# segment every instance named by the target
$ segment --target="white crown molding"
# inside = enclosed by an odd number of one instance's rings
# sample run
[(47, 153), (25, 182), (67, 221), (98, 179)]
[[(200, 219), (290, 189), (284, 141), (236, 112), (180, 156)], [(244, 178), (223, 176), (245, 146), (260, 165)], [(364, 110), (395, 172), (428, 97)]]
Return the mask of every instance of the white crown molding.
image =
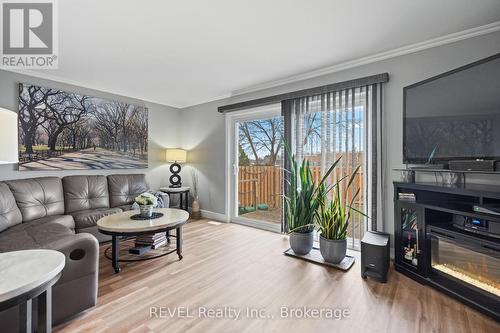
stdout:
[(93, 90), (104, 93), (111, 94), (141, 101), (145, 103), (152, 103), (175, 108), (180, 109), (188, 108), (194, 106), (229, 98), (233, 95), (230, 93), (216, 96), (198, 101), (194, 103), (186, 104), (178, 104), (150, 99), (145, 98), (138, 96), (131, 92), (117, 91), (110, 89), (102, 89), (98, 87), (93, 87), (81, 82), (75, 80), (67, 79), (46, 73), (37, 72), (37, 71), (17, 69), (13, 69), (0, 66), (0, 70), (11, 72), (41, 79), (48, 80), (83, 88)]
[(191, 105), (179, 105), (167, 103), (164, 101), (159, 101), (150, 99), (146, 99), (131, 92), (117, 91), (110, 89), (104, 89), (86, 84), (78, 81), (64, 78), (54, 75), (47, 73), (43, 73), (35, 71), (30, 70), (14, 69), (2, 66), (1, 65), (0, 70), (6, 71), (41, 79), (53, 81), (60, 83), (71, 85), (78, 87), (92, 90), (97, 91), (103, 93), (116, 95), (131, 99), (135, 99), (142, 102), (147, 103), (152, 103), (175, 108), (180, 109), (190, 106)]
[(224, 99), (230, 98), (234, 95), (231, 93), (227, 93), (221, 95), (212, 97), (207, 99), (205, 99), (192, 103), (184, 105), (181, 107), (178, 108), (185, 109), (212, 102), (220, 101)]
[(312, 71), (290, 76), (280, 79), (250, 86), (233, 91), (232, 96), (240, 95), (280, 86), (337, 72), (348, 69), (380, 61), (417, 52), (471, 38), (500, 31), (500, 20), (493, 23), (474, 28), (469, 29), (435, 38), (425, 41), (408, 45), (394, 49), (374, 54)]

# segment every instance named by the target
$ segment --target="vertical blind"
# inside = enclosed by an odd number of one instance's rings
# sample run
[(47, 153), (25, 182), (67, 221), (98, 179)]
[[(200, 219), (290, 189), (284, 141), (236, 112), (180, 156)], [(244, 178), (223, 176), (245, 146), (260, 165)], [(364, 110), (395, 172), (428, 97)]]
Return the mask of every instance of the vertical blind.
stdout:
[[(381, 163), (382, 152), (381, 147), (381, 83), (377, 83), (288, 100), (282, 102), (282, 113), (284, 118), (285, 138), (290, 144), (299, 162), (305, 158), (309, 160), (317, 179), (324, 174), (337, 158), (343, 157), (336, 171), (331, 176), (328, 182), (334, 182), (341, 177), (352, 173), (359, 164), (360, 169), (354, 185), (361, 187), (361, 194), (355, 202), (370, 218), (370, 224), (369, 229), (376, 230), (379, 217), (377, 194), (382, 195), (381, 186), (382, 182)], [(361, 238), (368, 221), (359, 214), (350, 224), (352, 240)], [(347, 193), (345, 188), (341, 188), (343, 197), (348, 200), (356, 193), (353, 187)], [(283, 231), (288, 230), (284, 218)], [(285, 194), (290, 190), (285, 188)], [(285, 168), (289, 167), (285, 162)]]

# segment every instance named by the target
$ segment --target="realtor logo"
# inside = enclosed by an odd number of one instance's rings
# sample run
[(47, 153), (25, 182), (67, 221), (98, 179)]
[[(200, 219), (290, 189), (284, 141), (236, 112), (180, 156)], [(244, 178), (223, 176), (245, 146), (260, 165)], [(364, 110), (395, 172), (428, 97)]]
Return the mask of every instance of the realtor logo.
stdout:
[(29, 69), (33, 68), (42, 69), (57, 68), (57, 44), (55, 0), (47, 0), (43, 1), (31, 0), (4, 0), (1, 7), (2, 11), (2, 44), (1, 48), (2, 52), (2, 58), (1, 65), (4, 67)]

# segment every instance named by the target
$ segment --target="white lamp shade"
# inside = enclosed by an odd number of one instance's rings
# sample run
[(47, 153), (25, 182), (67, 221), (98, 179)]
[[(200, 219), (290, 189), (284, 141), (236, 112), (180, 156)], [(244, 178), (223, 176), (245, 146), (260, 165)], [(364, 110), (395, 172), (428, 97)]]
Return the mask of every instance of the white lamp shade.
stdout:
[(0, 164), (11, 164), (18, 163), (18, 134), (17, 113), (6, 109), (0, 108)]
[(169, 162), (173, 162), (182, 163), (186, 162), (187, 158), (187, 151), (182, 149), (166, 149), (166, 161)]

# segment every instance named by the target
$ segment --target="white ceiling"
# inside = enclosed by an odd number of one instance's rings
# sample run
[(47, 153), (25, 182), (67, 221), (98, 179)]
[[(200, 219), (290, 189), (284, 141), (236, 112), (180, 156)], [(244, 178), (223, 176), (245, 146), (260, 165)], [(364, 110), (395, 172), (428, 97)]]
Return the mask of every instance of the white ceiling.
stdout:
[(106, 0), (59, 1), (59, 69), (38, 71), (37, 75), (96, 89), (173, 106), (184, 107), (227, 96), (236, 90), (325, 67), (452, 33), (500, 21), (500, 0), (494, 0), (273, 0)]

